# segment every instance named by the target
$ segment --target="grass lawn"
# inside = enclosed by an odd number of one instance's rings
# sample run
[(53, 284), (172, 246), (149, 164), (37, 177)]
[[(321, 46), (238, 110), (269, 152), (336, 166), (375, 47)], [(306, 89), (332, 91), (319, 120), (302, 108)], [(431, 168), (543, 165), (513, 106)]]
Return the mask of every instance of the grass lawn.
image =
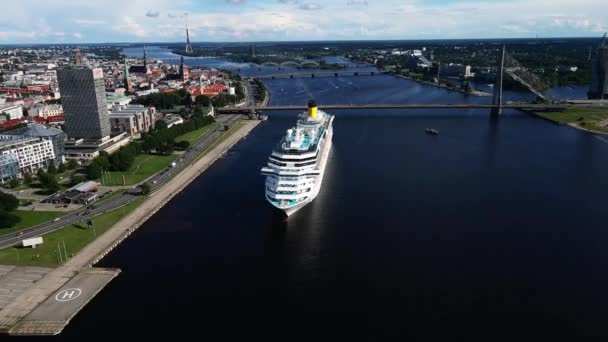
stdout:
[(12, 212), (22, 220), (19, 223), (13, 227), (0, 229), (0, 236), (9, 235), (23, 229), (34, 226), (38, 224), (50, 221), (55, 218), (62, 216), (66, 214), (66, 212), (42, 211), (37, 211), (18, 210), (16, 211)]
[(179, 156), (175, 154), (169, 155), (153, 155), (143, 154), (137, 156), (133, 164), (129, 170), (125, 172), (109, 172), (101, 179), (97, 179), (104, 185), (123, 185), (123, 175), (127, 186), (141, 182), (166, 167)]
[(604, 109), (584, 108), (568, 108), (563, 110), (554, 112), (537, 112), (537, 114), (548, 119), (562, 123), (573, 124), (580, 127), (600, 132), (608, 132), (608, 110)]
[(203, 137), (207, 133), (218, 125), (217, 123), (213, 123), (213, 124), (208, 125), (194, 131), (189, 132), (175, 138), (175, 142), (184, 141), (188, 141), (191, 145), (195, 143)]
[(113, 225), (133, 210), (143, 202), (144, 198), (142, 197), (129, 204), (99, 216), (93, 219), (93, 223), (94, 229), (89, 230), (85, 223), (78, 225), (71, 225), (43, 236), (44, 241), (43, 244), (38, 246), (34, 249), (30, 248), (13, 247), (0, 250), (0, 264), (39, 266), (51, 267), (60, 265), (58, 249), (60, 243), (63, 256), (63, 244), (65, 241), (65, 249), (69, 257), (74, 255), (89, 243), (109, 229)]

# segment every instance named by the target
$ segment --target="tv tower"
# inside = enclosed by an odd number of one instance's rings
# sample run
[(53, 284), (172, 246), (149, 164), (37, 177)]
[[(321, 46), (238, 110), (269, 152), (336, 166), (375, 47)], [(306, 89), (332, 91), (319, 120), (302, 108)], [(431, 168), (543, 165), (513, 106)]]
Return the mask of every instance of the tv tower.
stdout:
[(185, 52), (188, 53), (192, 53), (193, 51), (190, 40), (188, 27), (186, 23), (186, 37), (187, 39)]

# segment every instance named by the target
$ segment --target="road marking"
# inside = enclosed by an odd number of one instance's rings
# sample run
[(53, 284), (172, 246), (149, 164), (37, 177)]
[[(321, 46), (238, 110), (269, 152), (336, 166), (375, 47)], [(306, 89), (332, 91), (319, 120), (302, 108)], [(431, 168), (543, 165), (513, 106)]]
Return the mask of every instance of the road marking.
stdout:
[(55, 299), (60, 302), (65, 302), (73, 300), (79, 297), (82, 293), (81, 289), (77, 288), (71, 288), (60, 291), (56, 294)]

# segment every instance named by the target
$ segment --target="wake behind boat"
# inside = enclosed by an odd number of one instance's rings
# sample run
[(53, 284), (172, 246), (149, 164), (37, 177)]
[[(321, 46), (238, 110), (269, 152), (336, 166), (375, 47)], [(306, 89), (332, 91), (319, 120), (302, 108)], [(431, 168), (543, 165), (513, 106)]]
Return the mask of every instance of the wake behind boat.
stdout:
[(332, 143), (333, 129), (332, 125), (334, 117), (318, 109), (314, 101), (309, 101), (307, 112), (300, 114), (296, 126), (287, 130), (286, 134), (275, 148), (269, 158), (268, 165), (261, 169), (261, 173), (266, 176), (266, 199), (275, 207), (283, 211), (288, 217), (312, 201), (317, 195), (320, 189), (325, 169)]

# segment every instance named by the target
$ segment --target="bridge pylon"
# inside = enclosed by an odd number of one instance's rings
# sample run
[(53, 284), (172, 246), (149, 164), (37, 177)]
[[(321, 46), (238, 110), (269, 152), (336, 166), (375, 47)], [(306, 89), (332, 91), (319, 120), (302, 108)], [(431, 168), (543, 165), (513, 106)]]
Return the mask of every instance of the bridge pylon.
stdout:
[(491, 115), (494, 119), (500, 116), (502, 111), (503, 93), (504, 62), (506, 51), (504, 43), (497, 62), (496, 77), (494, 87), (493, 98), (492, 103), (495, 107), (494, 106), (491, 111)]

